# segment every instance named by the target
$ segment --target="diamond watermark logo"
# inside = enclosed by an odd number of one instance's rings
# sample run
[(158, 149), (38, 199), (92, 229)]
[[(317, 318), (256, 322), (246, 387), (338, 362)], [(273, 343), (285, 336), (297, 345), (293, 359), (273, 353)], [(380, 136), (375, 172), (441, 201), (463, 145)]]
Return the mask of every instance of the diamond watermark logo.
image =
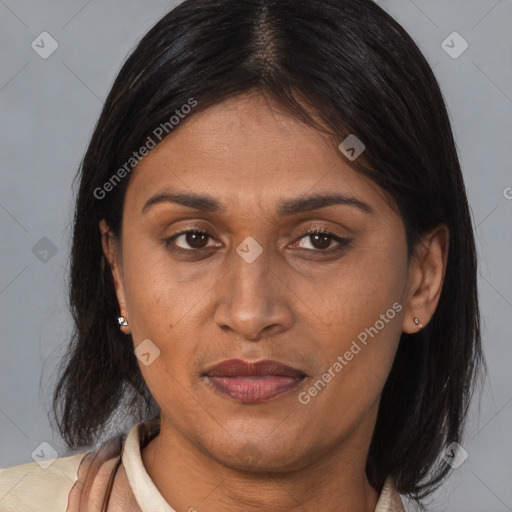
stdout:
[(48, 442), (43, 442), (37, 446), (33, 452), (31, 453), (31, 457), (42, 469), (46, 469), (52, 465), (54, 461), (58, 458), (58, 453)]
[(365, 146), (361, 140), (354, 134), (351, 134), (344, 139), (344, 140), (338, 147), (340, 151), (345, 155), (345, 157), (351, 161), (355, 161), (365, 150)]
[(251, 263), (255, 261), (262, 253), (263, 249), (259, 243), (252, 237), (248, 237), (237, 247), (236, 251), (247, 263)]
[(442, 49), (453, 59), (457, 59), (466, 51), (469, 46), (468, 42), (457, 32), (453, 31), (441, 44)]
[(43, 263), (47, 263), (57, 252), (57, 247), (50, 239), (46, 237), (42, 237), (32, 248), (32, 253)]
[(468, 457), (468, 452), (459, 444), (453, 441), (447, 448), (442, 458), (454, 469), (457, 469)]
[(134, 352), (137, 358), (146, 366), (150, 365), (159, 357), (161, 352), (157, 345), (153, 343), (150, 339), (146, 339), (137, 346)]
[(238, 462), (246, 466), (252, 467), (256, 466), (258, 462), (261, 458), (262, 454), (258, 446), (251, 442), (247, 442), (241, 449), (238, 454)]
[(31, 46), (34, 51), (43, 59), (49, 58), (57, 49), (59, 45), (58, 42), (47, 32), (45, 31), (40, 34), (32, 41)]

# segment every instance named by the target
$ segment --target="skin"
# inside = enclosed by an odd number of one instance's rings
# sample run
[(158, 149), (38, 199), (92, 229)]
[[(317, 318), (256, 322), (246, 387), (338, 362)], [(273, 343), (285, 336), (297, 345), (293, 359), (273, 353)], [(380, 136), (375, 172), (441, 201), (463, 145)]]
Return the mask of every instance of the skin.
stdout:
[[(408, 261), (404, 225), (395, 208), (377, 185), (354, 171), (326, 136), (293, 118), (259, 94), (249, 93), (226, 101), (188, 117), (133, 170), (125, 197), (121, 242), (112, 237), (104, 220), (100, 222), (104, 252), (112, 267), (120, 311), (130, 324), (122, 330), (131, 334), (135, 347), (148, 338), (161, 352), (148, 367), (138, 361), (146, 383), (161, 409), (161, 432), (142, 452), (143, 463), (162, 495), (175, 510), (219, 511), (374, 511), (379, 493), (367, 481), (365, 465), (382, 391), (402, 332), (417, 332), (414, 316), (425, 326), (434, 313), (440, 294), (446, 266), (448, 231), (442, 226), (425, 235)], [(262, 403), (239, 403), (215, 391), (201, 374), (207, 367), (231, 357), (248, 360), (275, 359), (303, 371), (308, 376), (298, 389)], [(299, 393), (308, 390), (366, 328), (373, 325), (396, 301), (404, 306), (307, 405), (298, 400)], [(368, 203), (373, 214), (343, 203), (280, 218), (275, 213), (279, 200), (335, 191)], [(142, 213), (143, 206), (154, 194), (171, 189), (175, 192), (208, 194), (224, 205), (226, 210), (213, 214), (166, 201), (155, 204)], [(339, 245), (333, 238), (315, 240), (304, 232), (315, 225), (352, 241), (340, 251), (324, 255)], [(235, 249), (248, 237), (254, 237), (264, 252), (250, 264)], [(187, 228), (208, 229), (212, 238), (181, 237), (166, 246), (165, 240)], [(209, 252), (180, 255), (171, 250), (176, 246), (193, 251), (207, 245)]]

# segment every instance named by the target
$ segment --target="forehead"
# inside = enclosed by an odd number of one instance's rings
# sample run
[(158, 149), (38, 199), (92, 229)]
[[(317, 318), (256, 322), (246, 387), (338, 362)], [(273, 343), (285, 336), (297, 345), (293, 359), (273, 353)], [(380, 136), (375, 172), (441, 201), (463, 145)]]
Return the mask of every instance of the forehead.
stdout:
[(326, 135), (296, 119), (260, 95), (248, 94), (227, 100), (186, 118), (140, 162), (132, 173), (125, 202), (140, 209), (151, 195), (167, 188), (184, 192), (206, 193), (235, 208), (251, 202), (265, 208), (274, 206), (284, 197), (294, 197), (329, 191), (342, 193), (348, 196), (359, 196), (384, 207), (388, 204), (380, 187), (351, 168), (337, 149), (336, 144)]

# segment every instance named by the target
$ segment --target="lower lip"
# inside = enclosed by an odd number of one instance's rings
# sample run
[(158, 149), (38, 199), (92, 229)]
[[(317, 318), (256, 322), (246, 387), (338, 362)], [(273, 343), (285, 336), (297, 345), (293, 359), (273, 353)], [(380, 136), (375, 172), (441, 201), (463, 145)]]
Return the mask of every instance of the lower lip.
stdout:
[(232, 377), (206, 376), (216, 390), (224, 394), (237, 401), (247, 403), (262, 402), (291, 391), (298, 387), (304, 379), (284, 376), (272, 376), (244, 377)]

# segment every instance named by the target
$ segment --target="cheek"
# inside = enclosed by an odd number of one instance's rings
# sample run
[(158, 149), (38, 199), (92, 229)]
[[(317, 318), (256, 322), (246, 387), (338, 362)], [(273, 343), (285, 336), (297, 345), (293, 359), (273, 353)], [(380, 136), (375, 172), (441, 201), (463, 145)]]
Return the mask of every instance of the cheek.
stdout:
[(353, 336), (358, 334), (363, 329), (372, 325), (396, 302), (401, 300), (407, 276), (406, 248), (392, 248), (375, 243), (360, 249), (347, 257), (339, 267), (329, 275), (327, 279), (314, 289), (306, 289), (304, 295), (318, 299), (309, 301), (318, 304), (315, 308), (315, 312), (326, 324)]
[[(173, 262), (165, 248), (152, 241), (148, 242), (144, 236), (125, 238), (123, 259), (125, 290), (127, 308), (133, 321), (130, 322), (135, 342), (139, 336), (148, 337), (153, 336), (157, 339), (161, 339), (162, 332), (169, 335), (169, 331), (178, 325), (180, 321), (194, 310), (194, 305), (205, 289), (204, 279), (198, 279), (189, 271), (185, 275), (183, 263)], [(206, 275), (197, 266), (197, 275)]]
[(148, 338), (156, 346), (160, 354), (150, 366), (139, 364), (145, 380), (156, 399), (165, 389), (163, 399), (181, 401), (186, 398), (175, 395), (182, 387), (191, 385), (191, 365), (194, 360), (198, 346), (204, 347), (199, 332), (204, 322), (204, 311), (203, 304), (207, 302), (207, 294), (214, 286), (220, 277), (214, 273), (206, 271), (197, 266), (197, 270), (184, 272), (186, 265), (173, 262), (164, 248), (148, 242), (143, 237), (139, 238), (126, 236), (124, 241), (123, 252), (124, 286), (131, 331), (135, 347)]
[(194, 358), (196, 339), (195, 333), (192, 327), (198, 291), (195, 283), (182, 283), (169, 261), (162, 258), (163, 249), (152, 251), (126, 253), (124, 261), (126, 299), (133, 342), (136, 348), (148, 339), (154, 344), (153, 349), (158, 355), (149, 365), (144, 364), (144, 360), (139, 357), (139, 367), (150, 392), (162, 409), (167, 410), (171, 408), (179, 412), (184, 419), (194, 410), (195, 402), (190, 400), (190, 392), (185, 390), (190, 388), (190, 363)]
[[(368, 399), (380, 389), (388, 375), (402, 330), (402, 322), (405, 306), (402, 302), (402, 296), (407, 277), (406, 249), (398, 250), (380, 245), (376, 245), (370, 250), (361, 251), (356, 258), (348, 259), (342, 269), (321, 287), (317, 288), (318, 305), (315, 309), (315, 314), (328, 328), (328, 337), (323, 339), (322, 346), (331, 367), (336, 361), (340, 363), (337, 374), (344, 377), (333, 379), (338, 383), (332, 387), (343, 386), (343, 392), (364, 394), (368, 392)], [(313, 297), (311, 289), (309, 297)]]

